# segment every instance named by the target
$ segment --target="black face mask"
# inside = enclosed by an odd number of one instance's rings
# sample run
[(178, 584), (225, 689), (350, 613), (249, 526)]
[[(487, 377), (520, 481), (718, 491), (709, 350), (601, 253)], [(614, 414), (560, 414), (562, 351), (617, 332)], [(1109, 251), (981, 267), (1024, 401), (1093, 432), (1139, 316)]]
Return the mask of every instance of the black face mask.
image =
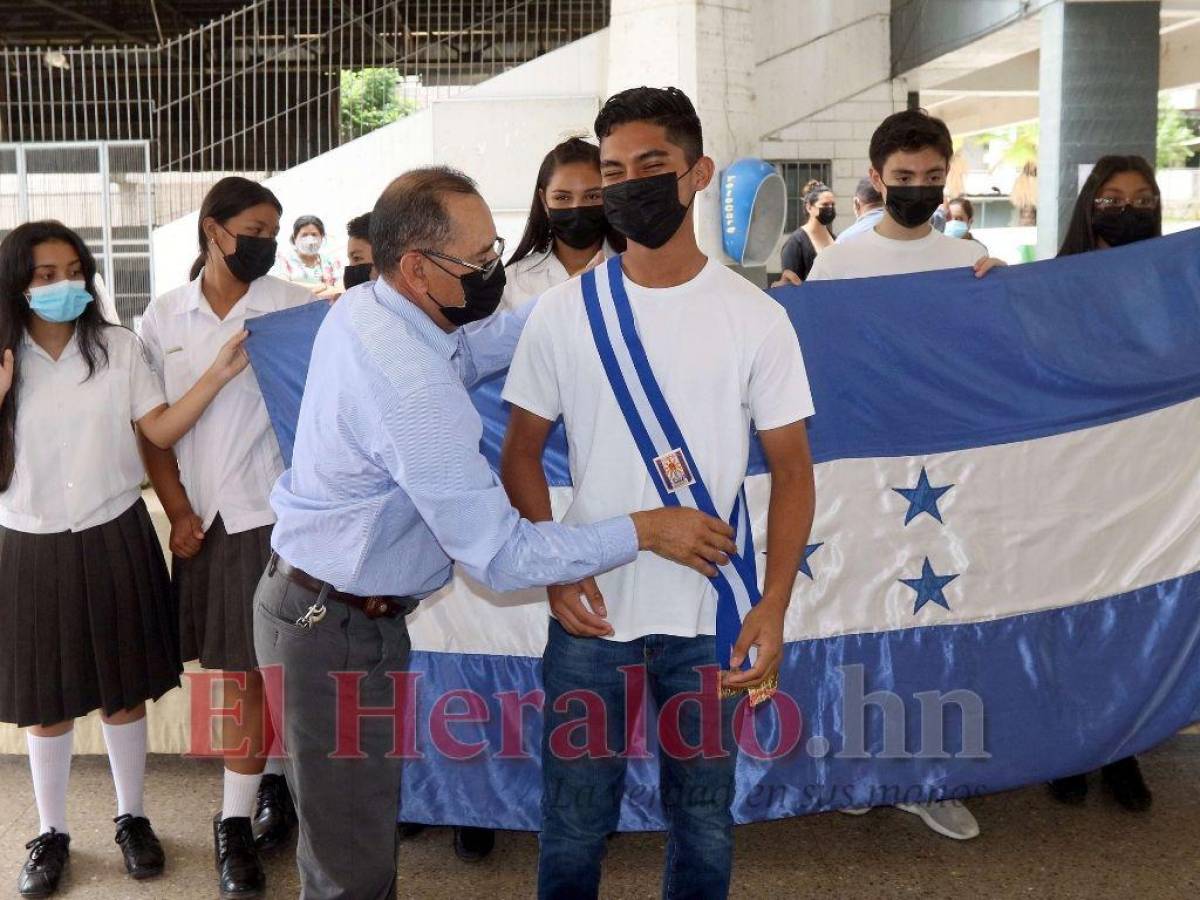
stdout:
[(608, 221), (616, 230), (635, 243), (650, 249), (658, 249), (669, 241), (680, 228), (691, 205), (680, 204), (678, 197), (678, 181), (692, 170), (693, 165), (681, 177), (669, 172), (644, 178), (628, 180), (603, 189), (604, 209)]
[(248, 284), (267, 274), (275, 262), (277, 250), (277, 242), (271, 238), (258, 237), (243, 235), (236, 235), (221, 226), (225, 232), (236, 239), (235, 253), (223, 255), (223, 259), (231, 274), (242, 283)]
[[(452, 325), (461, 326), (487, 318), (495, 313), (501, 302), (506, 282), (506, 273), (503, 265), (497, 265), (489, 278), (483, 272), (473, 271), (466, 275), (458, 277), (463, 287), (465, 303), (463, 306), (446, 306), (439, 301), (428, 291), (427, 296), (438, 306), (444, 316)], [(435, 260), (431, 260), (445, 271), (449, 272)]]
[(345, 266), (343, 272), (343, 284), (346, 290), (350, 289), (371, 280), (370, 274), (373, 264), (371, 263), (361, 263)]
[(548, 208), (547, 212), (552, 235), (573, 249), (583, 250), (597, 245), (603, 240), (609, 226), (603, 205), (592, 205), (567, 208)]
[(886, 185), (885, 205), (888, 212), (897, 223), (907, 228), (914, 228), (928, 222), (943, 201), (945, 188), (940, 185), (915, 186), (911, 185)]
[(1155, 210), (1140, 210), (1127, 206), (1118, 213), (1113, 212), (1093, 214), (1092, 230), (1095, 237), (1103, 240), (1111, 247), (1121, 246), (1158, 236)]
[(834, 221), (837, 215), (835, 207), (820, 207), (818, 213), (817, 220), (821, 225), (828, 226)]

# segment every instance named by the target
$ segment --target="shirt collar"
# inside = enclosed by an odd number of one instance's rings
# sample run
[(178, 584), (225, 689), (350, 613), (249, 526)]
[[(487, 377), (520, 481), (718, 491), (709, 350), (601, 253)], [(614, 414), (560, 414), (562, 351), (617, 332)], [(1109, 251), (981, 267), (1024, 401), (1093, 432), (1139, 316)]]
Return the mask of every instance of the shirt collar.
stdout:
[(36, 354), (52, 364), (63, 362), (81, 353), (78, 341), (78, 332), (74, 333), (62, 352), (58, 360), (54, 360), (32, 337), (26, 329), (22, 339), (22, 350)]
[[(266, 293), (267, 285), (263, 281), (271, 276), (265, 276), (251, 282), (246, 293), (237, 303), (244, 303), (246, 310), (258, 312), (269, 312), (274, 309), (266, 300)], [(207, 300), (204, 296), (201, 288), (203, 273), (203, 268), (199, 275), (189, 283), (186, 302), (184, 306), (184, 312), (190, 312), (203, 310), (215, 316)]]
[(446, 333), (422, 310), (392, 286), (382, 275), (373, 283), (373, 296), (380, 304), (403, 320), (415, 333), (420, 340), (448, 360), (452, 358), (459, 347), (459, 331)]

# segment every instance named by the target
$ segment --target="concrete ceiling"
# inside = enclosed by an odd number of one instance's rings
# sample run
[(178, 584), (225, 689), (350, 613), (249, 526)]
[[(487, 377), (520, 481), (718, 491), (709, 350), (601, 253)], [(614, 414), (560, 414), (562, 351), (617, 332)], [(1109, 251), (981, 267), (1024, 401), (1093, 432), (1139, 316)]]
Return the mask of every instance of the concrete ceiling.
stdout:
[[(922, 105), (944, 118), (957, 136), (1037, 119), (1038, 111), (1039, 56), (1041, 15), (1030, 16), (904, 74), (910, 89), (920, 92)], [(1162, 0), (1160, 84), (1162, 91), (1200, 85), (1200, 0)]]

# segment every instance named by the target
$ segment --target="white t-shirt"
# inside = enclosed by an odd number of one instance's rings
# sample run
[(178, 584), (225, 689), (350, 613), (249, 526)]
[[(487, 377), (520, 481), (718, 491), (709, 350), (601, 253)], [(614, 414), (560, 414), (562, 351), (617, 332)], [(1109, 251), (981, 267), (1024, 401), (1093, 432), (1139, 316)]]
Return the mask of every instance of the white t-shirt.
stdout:
[[(740, 276), (712, 260), (686, 285), (653, 290), (625, 281), (640, 336), (658, 382), (690, 448), (719, 513), (727, 518), (746, 472), (751, 420), (759, 430), (770, 430), (805, 419), (814, 412), (798, 339), (781, 305)], [(579, 277), (543, 293), (522, 335), (503, 394), (505, 400), (552, 422), (562, 415), (568, 438), (574, 495), (565, 523), (591, 523), (616, 515), (662, 506), (607, 380), (587, 320)], [(716, 591), (705, 576), (643, 551), (635, 562), (597, 577), (616, 640), (626, 641), (651, 634), (686, 636), (715, 633)]]
[(18, 531), (41, 534), (84, 530), (116, 519), (139, 499), (144, 470), (132, 424), (166, 401), (136, 334), (116, 325), (100, 332), (108, 350), (108, 365), (99, 362), (91, 378), (74, 336), (56, 361), (26, 334), (18, 353), (19, 384), (14, 475), (8, 489), (0, 494), (0, 526)]
[(929, 235), (915, 240), (900, 240), (884, 237), (872, 228), (844, 242), (838, 242), (822, 251), (809, 274), (808, 281), (886, 276), (972, 266), (987, 255), (986, 249), (976, 241), (953, 238), (931, 228)]
[[(247, 367), (219, 392), (194, 426), (175, 446), (182, 483), (194, 510), (208, 530), (219, 513), (227, 533), (234, 534), (275, 523), (268, 497), (284, 466), (254, 371)], [(316, 301), (306, 288), (268, 276), (257, 279), (223, 320), (217, 318), (200, 288), (202, 276), (159, 297), (150, 304), (141, 322), (141, 335), (171, 404), (187, 393), (211, 365), (222, 345), (244, 328), (247, 318)]]

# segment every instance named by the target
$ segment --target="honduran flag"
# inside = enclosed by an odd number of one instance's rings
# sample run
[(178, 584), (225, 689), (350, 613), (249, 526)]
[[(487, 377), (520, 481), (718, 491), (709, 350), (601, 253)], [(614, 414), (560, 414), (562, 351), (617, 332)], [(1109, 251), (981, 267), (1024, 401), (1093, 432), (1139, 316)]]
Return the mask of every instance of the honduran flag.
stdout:
[[(740, 719), (735, 817), (744, 822), (857, 806), (971, 797), (1089, 770), (1155, 746), (1200, 716), (1200, 230), (1126, 247), (1000, 270), (978, 280), (966, 269), (885, 278), (815, 283), (774, 292), (791, 317), (804, 351), (817, 412), (808, 424), (816, 468), (817, 514), (787, 618), (780, 696)], [(401, 818), (410, 821), (531, 829), (539, 828), (541, 719), (537, 706), (547, 613), (543, 590), (497, 596), (461, 575), (412, 614), (413, 670), (419, 674), (417, 757), (405, 762)], [(253, 320), (248, 348), (286, 458), (289, 454), (309, 350), (325, 309), (318, 304)], [(652, 712), (646, 750), (630, 759), (620, 826), (628, 830), (663, 828)], [(498, 378), (473, 392), (485, 426), (484, 451), (495, 466), (506, 421)], [(752, 451), (747, 488), (759, 549), (764, 548), (769, 479), (758, 451)], [(557, 513), (571, 500), (564, 440), (556, 433), (545, 456)]]

